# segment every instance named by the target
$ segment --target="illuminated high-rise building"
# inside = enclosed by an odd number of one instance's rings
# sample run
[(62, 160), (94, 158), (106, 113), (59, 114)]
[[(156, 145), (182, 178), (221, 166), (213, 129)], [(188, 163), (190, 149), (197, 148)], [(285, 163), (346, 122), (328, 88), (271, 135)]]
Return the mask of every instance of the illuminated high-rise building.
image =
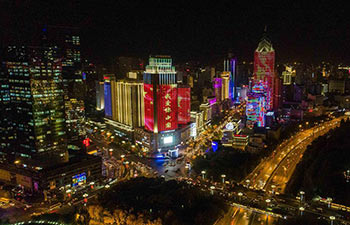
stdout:
[(8, 149), (12, 148), (11, 147), (11, 141), (13, 138), (13, 127), (10, 119), (11, 111), (9, 85), (8, 72), (7, 74), (5, 64), (0, 64), (0, 112), (1, 116), (0, 125), (0, 163), (6, 161), (7, 159), (7, 155)]
[[(66, 69), (73, 65), (72, 61), (79, 61), (80, 53), (66, 49), (67, 54), (63, 54), (65, 42), (53, 41), (58, 39), (51, 35), (43, 37), (37, 48), (23, 43), (16, 45), (8, 45), (1, 56), (0, 79), (0, 110), (2, 117), (0, 124), (0, 181), (18, 186), (33, 193), (42, 193), (42, 191), (59, 190), (84, 184), (88, 182), (93, 182), (101, 178), (101, 158), (84, 154), (84, 151), (68, 151), (68, 141), (77, 137), (75, 129), (80, 127), (75, 125), (83, 116), (84, 106), (81, 99), (68, 96), (75, 93), (81, 94), (79, 87), (75, 86), (68, 92), (64, 76), (69, 71), (77, 71), (74, 69), (70, 70)], [(76, 47), (80, 44), (77, 38), (72, 38), (73, 43)], [(69, 42), (65, 34), (61, 37)], [(78, 116), (78, 111), (83, 113)], [(46, 28), (42, 31), (47, 32)]]
[(283, 85), (291, 85), (293, 82), (293, 78), (295, 78), (296, 74), (296, 70), (289, 66), (285, 66), (285, 71), (282, 72)]
[(233, 55), (230, 52), (228, 59), (224, 60), (224, 70), (225, 72), (229, 72), (229, 97), (232, 101), (233, 100), (235, 99), (237, 94), (236, 93), (236, 63), (237, 59), (231, 56)]
[(181, 132), (190, 127), (186, 126), (190, 121), (190, 87), (183, 85), (178, 87), (175, 68), (172, 64), (172, 60), (170, 56), (151, 56), (149, 59), (149, 63), (146, 67), (144, 74), (144, 126), (147, 133), (137, 132), (140, 140), (144, 140), (143, 136), (148, 136), (146, 144), (148, 148), (162, 152), (167, 152), (172, 156), (177, 156), (177, 150), (176, 146), (187, 136)]
[(146, 70), (144, 74), (144, 91), (145, 99), (144, 97), (145, 111), (145, 128), (150, 131), (157, 133), (163, 131), (172, 130), (177, 129), (178, 125), (177, 120), (177, 83), (175, 67), (172, 64), (172, 59), (167, 56), (158, 56), (149, 58), (149, 65), (146, 66)]
[(96, 109), (99, 111), (104, 110), (105, 106), (105, 102), (104, 89), (104, 82), (100, 81), (96, 81)]
[(10, 159), (20, 158), (24, 160), (33, 161), (35, 165), (53, 162), (64, 162), (68, 160), (66, 131), (63, 92), (62, 67), (61, 60), (57, 54), (57, 48), (26, 47), (24, 46), (9, 46), (7, 49), (7, 55), (4, 63), (5, 69), (3, 76), (6, 76), (10, 100), (10, 115), (9, 119), (12, 127), (11, 148), (2, 149), (8, 157)]
[(266, 110), (273, 110), (273, 85), (275, 73), (274, 67), (275, 61), (275, 52), (270, 41), (265, 35), (264, 35), (257, 48), (254, 54), (254, 65), (253, 82), (253, 86), (256, 85), (263, 87), (263, 91), (266, 97)]
[(50, 26), (43, 27), (43, 45), (51, 46), (55, 46), (58, 48), (60, 56), (62, 57), (62, 72), (63, 82), (64, 86), (65, 98), (74, 98), (78, 100), (82, 100), (84, 96), (84, 89), (82, 69), (82, 65), (80, 45), (80, 33), (79, 28), (75, 27), (57, 26)]
[(68, 140), (73, 141), (78, 140), (79, 136), (83, 130), (82, 124), (85, 117), (85, 107), (84, 103), (85, 97), (87, 91), (85, 83), (83, 81), (83, 76), (87, 75), (82, 73), (82, 64), (80, 44), (80, 31), (78, 27), (56, 26), (48, 25), (50, 26), (44, 26), (42, 30), (42, 46), (51, 47), (56, 47), (59, 55), (62, 59), (62, 74), (65, 105), (65, 112)]
[(105, 118), (106, 123), (112, 126), (117, 130), (118, 130), (117, 134), (126, 138), (132, 139), (134, 132), (134, 128), (144, 127), (144, 85), (142, 81), (134, 79), (125, 79), (116, 81), (114, 75), (115, 74), (108, 74), (104, 76), (104, 94), (103, 98), (104, 100)]
[(279, 87), (274, 86), (279, 84), (279, 80), (275, 76), (274, 63), (275, 65), (275, 52), (269, 39), (264, 35), (255, 51), (254, 56), (254, 68), (252, 84), (251, 92), (248, 96), (248, 100), (247, 105), (246, 112), (248, 123), (251, 127), (255, 124), (259, 127), (265, 127), (265, 115), (267, 111), (272, 110), (276, 110), (279, 104), (273, 101), (279, 101)]
[(265, 99), (265, 95), (261, 93), (249, 93), (248, 96), (246, 109), (247, 121), (247, 126), (251, 128), (256, 124), (259, 127), (264, 127), (265, 125), (265, 111), (266, 113), (265, 106), (266, 101)]
[(113, 120), (116, 120), (116, 89), (115, 85), (116, 85), (115, 81), (115, 77), (114, 74), (107, 74), (105, 75), (104, 76), (104, 101), (105, 105), (104, 106), (105, 112), (105, 116)]
[(127, 128), (131, 129), (135, 127), (144, 127), (144, 96), (143, 83), (136, 80), (120, 80), (116, 82), (116, 121)]
[(231, 81), (230, 79), (231, 77), (231, 73), (227, 71), (226, 72), (222, 72), (220, 76), (221, 76), (222, 81), (221, 96), (221, 101), (224, 101), (226, 99), (232, 99), (232, 93), (230, 92), (232, 87), (229, 85), (231, 85)]

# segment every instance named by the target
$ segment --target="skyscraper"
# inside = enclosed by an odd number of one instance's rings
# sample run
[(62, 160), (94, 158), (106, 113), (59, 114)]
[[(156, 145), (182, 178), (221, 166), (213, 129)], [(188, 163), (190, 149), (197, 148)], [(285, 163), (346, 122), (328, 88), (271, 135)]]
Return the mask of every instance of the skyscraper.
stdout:
[(96, 109), (100, 111), (100, 110), (104, 110), (105, 106), (105, 102), (104, 89), (104, 82), (98, 81), (95, 82), (96, 88)]
[(231, 72), (225, 71), (227, 72), (222, 72), (220, 76), (222, 80), (221, 99), (221, 101), (224, 101), (226, 99), (234, 99), (232, 98), (233, 96), (231, 82)]
[(116, 117), (116, 121), (125, 126), (131, 129), (135, 127), (144, 127), (144, 96), (143, 83), (136, 80), (120, 80), (116, 82), (116, 113), (117, 113)]
[[(246, 113), (249, 127), (251, 127), (255, 124), (260, 127), (265, 127), (265, 115), (267, 111), (272, 110), (280, 105), (277, 102), (279, 98), (279, 87), (275, 87), (275, 85), (279, 85), (279, 81), (275, 76), (274, 66), (275, 60), (275, 52), (269, 39), (264, 35), (255, 51), (254, 56), (254, 68), (252, 84), (251, 92), (248, 96), (248, 99)], [(278, 92), (275, 96), (274, 92)]]
[(293, 68), (289, 66), (285, 66), (285, 71), (282, 72), (283, 84), (284, 85), (291, 85), (292, 83), (292, 78), (295, 77), (296, 73), (295, 68), (293, 71)]
[(77, 140), (82, 129), (81, 123), (83, 122), (85, 114), (85, 108), (84, 101), (86, 93), (86, 88), (83, 81), (82, 64), (80, 45), (80, 33), (79, 28), (75, 27), (59, 26), (53, 26), (45, 26), (42, 30), (42, 46), (58, 48), (58, 53), (61, 58), (62, 56), (62, 75), (65, 104), (65, 111), (68, 139), (72, 141)]
[[(0, 124), (0, 167), (0, 181), (19, 186), (29, 191), (36, 192), (48, 191), (77, 186), (86, 182), (92, 182), (101, 177), (101, 158), (85, 154), (81, 151), (68, 152), (67, 146), (68, 138), (67, 132), (76, 118), (69, 116), (77, 114), (66, 114), (65, 109), (76, 111), (73, 107), (77, 109), (83, 109), (78, 103), (78, 98), (67, 98), (63, 73), (63, 62), (70, 62), (62, 52), (62, 48), (50, 41), (46, 42), (44, 38), (38, 47), (24, 44), (8, 45), (1, 56), (0, 79), (0, 110), (2, 117)], [(68, 107), (67, 103), (73, 103), (72, 107)], [(75, 182), (75, 177), (79, 177), (79, 182)], [(66, 123), (67, 117), (70, 122)]]
[(10, 159), (19, 158), (33, 160), (37, 164), (43, 164), (53, 162), (64, 162), (68, 160), (66, 131), (63, 92), (62, 67), (61, 61), (57, 54), (57, 48), (49, 48), (17, 46), (9, 46), (7, 50), (7, 55), (4, 64), (6, 72), (2, 75), (8, 80), (8, 89), (10, 97), (10, 119), (13, 130), (12, 146), (9, 148), (2, 149)]
[(178, 87), (177, 83), (175, 67), (172, 64), (172, 60), (170, 56), (151, 56), (149, 59), (149, 65), (147, 65), (144, 74), (144, 119), (145, 131), (139, 130), (135, 131), (136, 141), (141, 143), (153, 152), (157, 152), (168, 153), (172, 156), (177, 156), (178, 149), (177, 148), (181, 141), (185, 141), (189, 136), (189, 128), (188, 124), (190, 120), (190, 90), (189, 86), (183, 85)]
[(224, 70), (225, 72), (229, 72), (229, 97), (232, 101), (233, 100), (236, 98), (236, 85), (237, 87), (236, 80), (236, 63), (237, 59), (233, 57), (231, 53), (230, 53), (228, 58), (224, 60)]
[(262, 86), (264, 90), (263, 91), (266, 97), (266, 109), (270, 111), (273, 107), (273, 81), (275, 74), (274, 68), (275, 60), (275, 52), (269, 39), (264, 35), (257, 48), (254, 54), (254, 65), (253, 82), (253, 86), (256, 85)]
[(10, 142), (13, 138), (13, 127), (10, 119), (11, 111), (10, 97), (9, 86), (9, 82), (8, 75), (6, 69), (5, 64), (0, 64), (0, 112), (1, 116), (0, 125), (0, 162), (5, 162), (7, 159), (7, 154), (9, 150), (11, 147)]
[(149, 58), (149, 65), (146, 66), (146, 70), (144, 74), (144, 91), (145, 99), (144, 97), (145, 111), (145, 128), (150, 131), (157, 133), (162, 131), (173, 130), (177, 128), (177, 83), (175, 67), (172, 64), (172, 59), (168, 56), (157, 56)]
[(55, 46), (58, 48), (60, 56), (62, 57), (62, 75), (64, 87), (65, 94), (65, 98), (74, 98), (79, 100), (83, 99), (84, 92), (82, 74), (82, 65), (80, 45), (80, 34), (79, 28), (75, 27), (57, 26), (53, 26), (49, 25), (51, 26), (46, 26), (42, 29), (43, 33), (43, 41), (42, 45), (47, 46)]
[(104, 83), (104, 103), (105, 109), (106, 123), (112, 126), (119, 131), (117, 135), (123, 136), (126, 138), (133, 139), (134, 133), (134, 128), (144, 127), (144, 85), (142, 81), (134, 79), (124, 79), (116, 81), (114, 76), (112, 74), (104, 75), (105, 82)]
[(116, 120), (116, 99), (115, 78), (114, 74), (108, 74), (104, 75), (104, 92), (105, 112), (105, 116), (113, 120)]

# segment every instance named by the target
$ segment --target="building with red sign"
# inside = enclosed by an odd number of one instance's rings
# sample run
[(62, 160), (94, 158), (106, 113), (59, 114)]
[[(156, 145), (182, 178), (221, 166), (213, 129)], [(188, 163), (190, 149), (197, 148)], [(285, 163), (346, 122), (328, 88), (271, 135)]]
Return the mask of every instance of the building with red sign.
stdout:
[(175, 68), (172, 64), (172, 60), (170, 56), (151, 56), (149, 62), (144, 73), (144, 119), (145, 131), (149, 133), (147, 140), (149, 149), (152, 150), (157, 150), (161, 152), (166, 151), (176, 151), (176, 147), (182, 140), (183, 135), (181, 133), (190, 121), (190, 88), (187, 86), (178, 86)]

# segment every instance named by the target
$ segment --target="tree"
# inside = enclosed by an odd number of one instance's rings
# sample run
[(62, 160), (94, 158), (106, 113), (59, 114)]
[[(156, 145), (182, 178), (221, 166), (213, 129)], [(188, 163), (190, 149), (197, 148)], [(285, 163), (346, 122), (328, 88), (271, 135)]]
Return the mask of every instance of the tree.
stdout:
[(126, 221), (126, 225), (137, 225), (136, 222), (136, 216), (133, 214), (129, 214), (127, 217)]

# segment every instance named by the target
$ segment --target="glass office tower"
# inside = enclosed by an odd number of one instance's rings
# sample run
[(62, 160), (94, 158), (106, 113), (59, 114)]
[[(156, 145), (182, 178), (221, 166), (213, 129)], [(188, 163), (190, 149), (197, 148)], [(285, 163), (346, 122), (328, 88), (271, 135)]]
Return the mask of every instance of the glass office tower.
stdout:
[(38, 165), (55, 162), (64, 162), (68, 160), (65, 120), (64, 102), (61, 59), (57, 55), (57, 48), (51, 47), (46, 48), (18, 46), (8, 46), (6, 58), (4, 62), (5, 70), (4, 76), (8, 83), (8, 87), (10, 98), (10, 119), (13, 129), (12, 147), (4, 150), (10, 158), (34, 160)]

